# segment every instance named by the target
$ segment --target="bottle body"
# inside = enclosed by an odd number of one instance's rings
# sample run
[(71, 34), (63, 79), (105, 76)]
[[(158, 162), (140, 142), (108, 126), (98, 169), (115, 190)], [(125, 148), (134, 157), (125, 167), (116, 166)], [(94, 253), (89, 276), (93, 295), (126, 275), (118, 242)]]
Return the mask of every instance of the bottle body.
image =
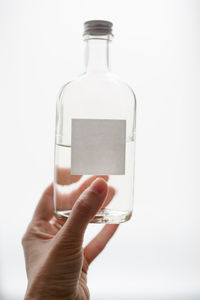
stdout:
[(136, 105), (136, 101), (133, 91), (110, 72), (99, 72), (95, 74), (91, 73), (82, 75), (78, 79), (66, 84), (62, 90), (57, 104), (56, 125), (55, 152), (54, 193), (55, 214), (57, 218), (68, 218), (75, 202), (84, 183), (90, 181), (91, 176), (109, 175), (108, 186), (112, 186), (112, 195), (108, 195), (104, 205), (91, 222), (102, 223), (120, 223), (129, 220), (132, 214), (134, 190), (134, 169), (135, 135)]

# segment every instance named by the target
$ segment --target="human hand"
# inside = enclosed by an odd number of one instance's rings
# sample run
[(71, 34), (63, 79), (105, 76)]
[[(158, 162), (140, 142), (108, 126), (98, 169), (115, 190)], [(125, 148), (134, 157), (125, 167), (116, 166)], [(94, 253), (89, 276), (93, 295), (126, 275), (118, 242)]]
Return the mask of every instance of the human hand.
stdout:
[(46, 189), (39, 202), (32, 219), (22, 240), (25, 256), (28, 285), (25, 300), (34, 299), (49, 299), (89, 300), (89, 291), (87, 285), (87, 275), (88, 267), (95, 258), (104, 248), (117, 229), (118, 225), (114, 224), (105, 225), (103, 229), (98, 234), (84, 249), (82, 247), (84, 235), (87, 225), (101, 207), (112, 200), (115, 193), (114, 188), (107, 185), (108, 176), (92, 176), (85, 181), (78, 189), (71, 193), (77, 196), (76, 200), (69, 218), (66, 222), (58, 221), (53, 215), (53, 184)]

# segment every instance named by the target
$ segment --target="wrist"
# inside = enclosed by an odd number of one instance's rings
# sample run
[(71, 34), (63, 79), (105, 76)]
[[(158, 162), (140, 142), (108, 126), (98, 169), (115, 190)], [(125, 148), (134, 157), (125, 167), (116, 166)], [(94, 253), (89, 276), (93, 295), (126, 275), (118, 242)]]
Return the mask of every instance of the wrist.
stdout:
[(51, 292), (46, 289), (39, 289), (41, 290), (29, 288), (26, 293), (24, 299), (25, 300), (72, 300), (76, 299), (76, 296), (68, 293), (64, 293), (59, 291), (56, 291), (56, 288), (53, 292), (52, 290)]

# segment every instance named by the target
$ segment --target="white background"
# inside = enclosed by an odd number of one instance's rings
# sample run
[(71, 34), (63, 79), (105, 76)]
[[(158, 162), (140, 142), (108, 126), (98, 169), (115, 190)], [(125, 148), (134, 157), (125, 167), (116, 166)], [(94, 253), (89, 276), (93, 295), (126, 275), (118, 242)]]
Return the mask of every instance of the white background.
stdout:
[[(53, 0), (0, 0), (0, 127), (1, 145), (0, 170), (1, 174), (0, 247), (0, 289), (2, 293), (1, 299), (22, 299), (26, 286), (26, 279), (22, 248), (20, 243), (21, 237), (31, 217), (34, 208), (43, 190), (53, 179), (53, 164), (55, 109), (56, 100), (60, 87), (82, 71), (83, 61), (83, 44), (82, 40), (83, 22), (90, 19), (106, 19), (114, 22), (114, 35), (112, 58), (112, 69), (133, 87), (137, 98), (137, 129), (135, 199), (134, 212), (131, 221), (121, 225), (116, 235), (103, 253), (92, 265), (89, 274), (89, 285), (93, 299), (164, 299), (200, 299), (200, 244), (199, 240), (200, 232), (200, 192), (198, 178), (200, 168), (199, 163), (199, 117), (200, 35), (199, 21), (200, 1), (181, 1), (87, 0), (83, 1)], [(91, 224), (88, 237), (100, 228)]]

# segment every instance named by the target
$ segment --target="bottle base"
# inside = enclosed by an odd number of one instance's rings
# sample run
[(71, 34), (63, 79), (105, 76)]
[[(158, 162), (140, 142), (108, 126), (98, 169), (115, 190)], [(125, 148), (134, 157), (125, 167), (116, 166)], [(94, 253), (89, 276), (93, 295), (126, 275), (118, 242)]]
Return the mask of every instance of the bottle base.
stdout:
[[(117, 224), (122, 223), (128, 221), (131, 217), (132, 213), (129, 211), (117, 211), (109, 209), (103, 209), (101, 210), (100, 210), (90, 222), (90, 223), (107, 224)], [(71, 210), (60, 211), (56, 210), (54, 214), (57, 219), (61, 220), (65, 220), (69, 218), (71, 211)]]

